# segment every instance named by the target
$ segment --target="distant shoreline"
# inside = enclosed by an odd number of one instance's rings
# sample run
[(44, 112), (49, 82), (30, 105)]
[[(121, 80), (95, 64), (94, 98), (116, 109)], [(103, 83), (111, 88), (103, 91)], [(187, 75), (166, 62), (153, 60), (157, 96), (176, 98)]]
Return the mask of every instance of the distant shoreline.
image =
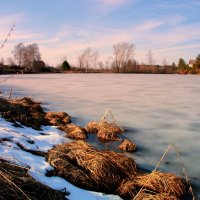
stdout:
[(62, 72), (39, 72), (41, 73), (36, 72), (32, 72), (18, 73), (20, 72), (12, 73), (0, 73), (0, 77), (2, 75), (12, 75), (29, 74), (36, 74), (34, 75), (39, 74), (37, 75), (42, 74), (143, 74), (148, 75), (152, 74), (157, 75), (200, 75), (200, 72), (196, 73), (192, 74), (194, 73), (146, 73), (148, 72), (144, 73), (138, 72), (139, 73), (134, 73), (130, 72), (132, 73), (126, 72), (127, 73), (118, 72), (120, 73), (110, 72), (78, 72), (70, 71), (66, 72), (64, 71)]
[(10, 66), (6, 65), (1, 65), (0, 63), (0, 74), (6, 75), (17, 74), (50, 74), (54, 73), (69, 74), (74, 74), (78, 73), (88, 74), (92, 73), (105, 74), (181, 74), (185, 75), (190, 74), (200, 74), (200, 69), (196, 67), (192, 67), (184, 68), (169, 66), (151, 65), (137, 65), (133, 66), (124, 71), (121, 69), (117, 70), (114, 68), (86, 68), (70, 67), (70, 69), (64, 70), (60, 68), (50, 67), (46, 66), (40, 69), (34, 68), (29, 68), (21, 67), (17, 65)]

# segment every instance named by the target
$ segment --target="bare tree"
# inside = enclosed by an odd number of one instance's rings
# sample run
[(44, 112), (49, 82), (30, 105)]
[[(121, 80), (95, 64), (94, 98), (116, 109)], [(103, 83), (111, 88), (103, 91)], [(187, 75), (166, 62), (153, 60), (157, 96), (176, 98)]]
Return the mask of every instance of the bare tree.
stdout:
[(128, 60), (133, 59), (135, 48), (133, 44), (132, 43), (122, 42), (120, 43), (114, 44), (113, 47), (113, 51), (114, 59), (113, 64), (115, 69), (116, 67), (117, 72), (120, 72), (120, 68), (124, 71), (122, 72), (126, 72), (126, 68), (128, 63)]
[(164, 57), (162, 64), (162, 66), (167, 66), (168, 64), (165, 58)]
[(22, 66), (23, 55), (25, 50), (25, 47), (23, 43), (18, 43), (20, 44), (17, 44), (14, 48), (13, 52), (12, 52), (14, 56), (14, 58), (20, 67)]
[(15, 59), (19, 65), (20, 66), (22, 66), (31, 69), (34, 62), (35, 61), (39, 61), (41, 60), (41, 56), (40, 54), (38, 45), (35, 43), (26, 46), (25, 47), (23, 43), (20, 43), (14, 47), (13, 54)]
[(104, 64), (101, 60), (99, 63), (98, 61), (98, 65), (99, 69), (103, 69), (104, 68)]
[(88, 48), (84, 50), (83, 55), (84, 62), (85, 64), (86, 71), (87, 73), (90, 66), (91, 66), (92, 58), (92, 52), (91, 48)]
[(153, 57), (153, 53), (151, 49), (149, 49), (147, 53), (147, 63), (152, 66), (153, 65), (155, 64), (155, 61)]
[(78, 60), (80, 69), (83, 68), (87, 71), (85, 72), (88, 72), (88, 69), (93, 67), (95, 68), (97, 64), (98, 56), (98, 52), (96, 51), (94, 51), (90, 48), (88, 48), (84, 50), (82, 54), (78, 56)]
[(11, 66), (15, 65), (15, 63), (12, 57), (8, 57), (7, 60), (8, 65)]
[(3, 56), (0, 60), (0, 65), (4, 65), (4, 59)]
[(99, 55), (97, 51), (94, 51), (93, 54), (93, 58), (94, 68), (96, 69), (98, 59)]
[(83, 69), (84, 67), (84, 62), (83, 61), (84, 59), (82, 54), (78, 56), (78, 64), (80, 69)]
[(41, 56), (40, 54), (38, 45), (35, 43), (33, 44), (27, 45), (25, 49), (25, 51), (23, 55), (23, 65), (26, 67), (31, 69), (34, 62), (35, 61), (39, 61), (41, 60)]
[(110, 58), (109, 56), (105, 62), (105, 68), (109, 69), (110, 68), (112, 67), (113, 58), (110, 56)]

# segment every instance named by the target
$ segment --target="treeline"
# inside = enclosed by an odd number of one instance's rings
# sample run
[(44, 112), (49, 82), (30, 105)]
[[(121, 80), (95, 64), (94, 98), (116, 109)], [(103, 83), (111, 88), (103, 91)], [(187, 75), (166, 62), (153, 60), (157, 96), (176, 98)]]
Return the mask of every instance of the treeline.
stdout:
[(0, 74), (27, 73), (32, 73), (51, 72), (56, 72), (56, 70), (58, 70), (51, 66), (48, 66), (41, 58), (41, 56), (38, 45), (35, 43), (27, 45), (22, 44), (24, 43), (18, 43), (14, 48), (12, 52), (13, 56), (14, 57), (11, 57), (7, 58), (7, 64), (5, 64), (5, 62), (3, 58), (0, 60)]
[(60, 73), (64, 72), (77, 73), (142, 73), (165, 74), (200, 74), (200, 53), (192, 62), (192, 64), (187, 64), (183, 58), (180, 58), (177, 65), (174, 63), (170, 64), (164, 59), (162, 65), (156, 65), (153, 56), (151, 49), (147, 52), (147, 63), (139, 63), (134, 59), (135, 47), (132, 43), (122, 42), (113, 45), (113, 52), (112, 57), (108, 60), (104, 62), (99, 60), (99, 55), (97, 51), (90, 48), (87, 48), (78, 56), (76, 65), (71, 65), (66, 58), (64, 61), (56, 67), (52, 67), (47, 64), (42, 60), (38, 45), (35, 43), (27, 45), (20, 43), (14, 47), (12, 52), (13, 56), (7, 59), (7, 65), (4, 64), (4, 59), (0, 59), (0, 74), (11, 73), (46, 73), (44, 72), (53, 73)]
[[(68, 71), (72, 72), (89, 73), (142, 73), (165, 74), (177, 74), (175, 73), (182, 74), (200, 74), (200, 54), (197, 56), (195, 61), (191, 67), (185, 62), (183, 58), (180, 58), (178, 64), (172, 63), (170, 66), (164, 58), (162, 65), (155, 65), (155, 63), (151, 49), (147, 52), (147, 64), (143, 63), (139, 64), (134, 58), (135, 48), (132, 43), (123, 42), (113, 45), (113, 54), (111, 58), (107, 61), (103, 62), (99, 60), (99, 55), (97, 51), (90, 48), (86, 48), (78, 57), (78, 64), (75, 66), (70, 66), (67, 60), (66, 60), (59, 66), (60, 70)], [(67, 62), (67, 67), (65, 66)]]

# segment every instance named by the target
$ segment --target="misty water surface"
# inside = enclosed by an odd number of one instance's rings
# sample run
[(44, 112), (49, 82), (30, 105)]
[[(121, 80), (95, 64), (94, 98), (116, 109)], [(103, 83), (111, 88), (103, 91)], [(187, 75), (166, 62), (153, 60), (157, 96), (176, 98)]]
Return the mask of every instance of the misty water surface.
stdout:
[[(22, 96), (24, 95), (33, 97), (37, 100), (44, 102), (46, 108), (51, 110), (64, 111), (74, 117), (77, 123), (84, 125), (91, 120), (98, 120), (104, 113), (107, 108), (111, 109), (117, 121), (125, 128), (129, 131), (124, 135), (138, 145), (138, 150), (135, 154), (130, 154), (142, 168), (153, 169), (161, 157), (165, 150), (171, 143), (175, 144), (181, 154), (185, 166), (193, 183), (200, 183), (200, 101), (200, 76), (186, 75), (161, 75), (117, 74), (48, 74), (44, 75), (40, 75), (16, 75), (13, 79), (9, 79), (5, 84), (1, 86), (0, 91), (6, 88), (13, 89), (13, 96)], [(175, 151), (170, 151), (163, 162), (161, 168), (167, 171), (177, 172), (180, 176), (183, 172), (178, 162)]]

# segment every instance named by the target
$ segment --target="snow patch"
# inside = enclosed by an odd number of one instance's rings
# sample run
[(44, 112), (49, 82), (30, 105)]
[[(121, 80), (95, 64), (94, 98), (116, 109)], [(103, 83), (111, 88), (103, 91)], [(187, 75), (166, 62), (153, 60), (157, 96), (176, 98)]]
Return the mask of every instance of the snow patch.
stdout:
[(25, 167), (29, 167), (29, 173), (37, 180), (49, 186), (54, 189), (59, 190), (65, 189), (71, 194), (67, 197), (71, 200), (77, 200), (81, 199), (90, 200), (121, 200), (121, 198), (117, 196), (113, 195), (106, 195), (102, 193), (93, 192), (81, 189), (71, 184), (65, 180), (59, 177), (49, 177), (45, 176), (46, 172), (53, 169), (44, 157), (34, 155), (28, 152), (23, 151), (17, 144), (21, 144), (24, 147), (29, 150), (36, 150), (46, 152), (54, 146), (58, 144), (66, 143), (72, 141), (72, 140), (64, 137), (64, 133), (55, 127), (49, 126), (43, 126), (42, 131), (38, 131), (28, 127), (24, 127), (20, 128), (19, 127), (15, 127), (10, 123), (6, 121), (2, 118), (0, 118), (0, 156), (5, 159), (13, 161), (18, 164)]

